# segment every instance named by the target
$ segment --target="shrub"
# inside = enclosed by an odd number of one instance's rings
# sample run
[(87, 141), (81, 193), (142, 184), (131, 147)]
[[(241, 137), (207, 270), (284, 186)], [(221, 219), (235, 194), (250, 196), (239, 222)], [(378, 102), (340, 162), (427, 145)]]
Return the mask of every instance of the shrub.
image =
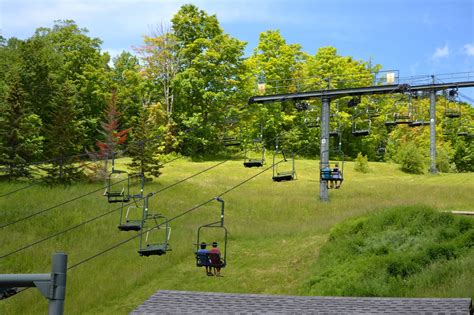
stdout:
[(400, 147), (399, 151), (397, 155), (397, 162), (401, 164), (401, 169), (403, 171), (415, 174), (423, 174), (425, 166), (424, 159), (423, 155), (415, 143), (409, 142), (405, 145)]
[(368, 160), (367, 156), (362, 155), (362, 154), (363, 153), (359, 152), (355, 160), (355, 165), (354, 169), (359, 172), (363, 173), (367, 173), (369, 170)]

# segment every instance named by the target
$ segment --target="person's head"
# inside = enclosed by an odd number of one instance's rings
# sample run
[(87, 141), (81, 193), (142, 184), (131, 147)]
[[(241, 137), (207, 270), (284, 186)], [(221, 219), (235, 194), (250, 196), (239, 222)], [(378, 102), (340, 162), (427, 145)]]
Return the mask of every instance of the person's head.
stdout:
[(205, 242), (202, 242), (200, 245), (201, 249), (205, 249), (207, 245)]
[(216, 248), (218, 245), (218, 243), (217, 242), (213, 242), (212, 245), (212, 247)]
[(338, 163), (337, 164), (336, 162), (335, 167), (338, 168)]

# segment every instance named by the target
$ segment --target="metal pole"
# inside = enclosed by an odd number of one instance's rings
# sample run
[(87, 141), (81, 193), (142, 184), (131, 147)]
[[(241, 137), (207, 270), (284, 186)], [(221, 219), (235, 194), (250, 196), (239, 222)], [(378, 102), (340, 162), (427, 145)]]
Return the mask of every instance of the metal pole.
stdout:
[(48, 313), (50, 315), (62, 315), (64, 312), (64, 304), (66, 288), (67, 259), (67, 255), (64, 253), (55, 253), (53, 256), (52, 270), (51, 277), (52, 281), (51, 288), (52, 296), (49, 300)]
[[(438, 172), (437, 168), (436, 167), (436, 91), (431, 89), (430, 94), (430, 170), (429, 170), (431, 174), (437, 174)], [(435, 79), (434, 75), (432, 75), (433, 83), (434, 84)]]
[[(326, 167), (329, 167), (329, 129), (330, 107), (330, 99), (324, 96), (322, 100), (321, 123), (320, 146), (320, 170)], [(329, 202), (329, 198), (327, 184), (327, 180), (320, 179), (320, 200), (323, 202)]]

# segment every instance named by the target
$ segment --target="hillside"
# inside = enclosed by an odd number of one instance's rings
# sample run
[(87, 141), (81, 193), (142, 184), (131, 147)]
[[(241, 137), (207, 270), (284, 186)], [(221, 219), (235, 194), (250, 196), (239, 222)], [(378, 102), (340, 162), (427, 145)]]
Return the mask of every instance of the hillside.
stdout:
[[(219, 220), (219, 203), (212, 202), (181, 217), (172, 222), (171, 245), (173, 250), (162, 257), (138, 257), (138, 239), (132, 240), (70, 270), (67, 281), (66, 314), (92, 314), (127, 313), (159, 289), (278, 294), (323, 294), (318, 291), (308, 289), (307, 282), (318, 269), (320, 249), (327, 243), (332, 228), (346, 219), (406, 206), (429, 208), (439, 211), (456, 210), (474, 210), (474, 176), (470, 174), (411, 175), (400, 172), (396, 164), (370, 163), (370, 171), (367, 175), (353, 171), (353, 163), (345, 163), (345, 180), (341, 189), (330, 192), (331, 203), (323, 204), (318, 201), (319, 187), (318, 160), (297, 160), (298, 180), (291, 182), (274, 183), (271, 179), (271, 169), (223, 196), (226, 203), (225, 224), (229, 231), (228, 266), (224, 269), (222, 278), (207, 277), (202, 269), (195, 267), (193, 250), (198, 226)], [(63, 251), (69, 254), (69, 267), (132, 236), (135, 232), (119, 232), (116, 227), (119, 221), (119, 212), (115, 211), (83, 226), (2, 259), (2, 273), (46, 273), (50, 272), (51, 254), (55, 251)], [(173, 217), (216, 196), (256, 174), (263, 169), (244, 169), (241, 159), (228, 162), (160, 193), (150, 199), (150, 211)], [(1, 229), (1, 256), (14, 250), (116, 208), (118, 204), (108, 204), (100, 191), (88, 197)], [(37, 185), (0, 199), (1, 225), (10, 222), (101, 187), (100, 184), (78, 184), (73, 186), (52, 188)], [(464, 281), (473, 277), (468, 269), (459, 268), (448, 277), (439, 279), (436, 287), (431, 288), (431, 281), (418, 281), (419, 285), (406, 294), (411, 296), (474, 297), (474, 286)], [(146, 184), (146, 192), (156, 191), (215, 164), (220, 161), (193, 162), (182, 159), (166, 165), (160, 178)], [(44, 313), (48, 302), (35, 290), (31, 289), (0, 303), (0, 314), (23, 314)], [(0, 183), (0, 194), (22, 187), (25, 183), (12, 184)], [(472, 250), (463, 254), (464, 262), (458, 265), (472, 268), (474, 254)]]

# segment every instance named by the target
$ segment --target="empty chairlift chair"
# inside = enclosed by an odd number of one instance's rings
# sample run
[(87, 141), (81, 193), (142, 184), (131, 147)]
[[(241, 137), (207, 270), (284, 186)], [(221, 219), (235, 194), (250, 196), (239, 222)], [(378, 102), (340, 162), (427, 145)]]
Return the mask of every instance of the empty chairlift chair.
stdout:
[[(169, 243), (171, 228), (168, 221), (166, 217), (160, 214), (156, 214), (152, 215), (148, 214), (144, 224), (143, 230), (147, 230), (140, 235), (140, 246), (138, 252), (140, 256), (144, 256), (146, 257), (154, 255), (160, 256), (166, 254), (166, 252), (171, 250)], [(145, 200), (146, 207), (148, 207), (148, 197), (146, 197)]]
[(119, 231), (140, 231), (143, 227), (145, 219), (147, 216), (148, 209), (144, 205), (140, 205), (136, 203), (127, 207), (123, 206), (121, 210), (120, 221), (118, 227)]
[[(248, 168), (255, 167), (262, 167), (265, 163), (265, 145), (263, 139), (263, 127), (261, 127), (261, 131), (260, 136), (259, 138), (253, 140), (253, 148), (251, 149), (247, 148), (246, 152), (245, 150), (244, 166)], [(251, 155), (253, 151), (254, 152), (258, 154), (261, 154), (259, 158), (255, 158)]]
[(224, 127), (225, 125), (224, 134), (222, 138), (222, 141), (225, 147), (229, 147), (240, 146), (241, 144), (240, 138), (238, 134), (238, 133), (235, 132), (234, 124), (238, 123), (238, 119), (229, 118), (224, 121)]
[(412, 123), (413, 119), (411, 98), (410, 94), (409, 96), (403, 95), (402, 97), (395, 101), (392, 109), (392, 113), (387, 114), (385, 124), (387, 127), (399, 125), (404, 124), (408, 125)]
[(445, 111), (444, 113), (445, 117), (450, 118), (457, 118), (461, 117), (461, 108), (460, 103), (458, 100), (458, 90), (456, 89), (452, 89), (445, 93), (446, 100), (445, 107)]
[(130, 199), (129, 191), (130, 183), (130, 179), (129, 174), (125, 171), (115, 169), (108, 175), (107, 182), (107, 187), (104, 194), (107, 198), (109, 203), (121, 203), (128, 202)]
[[(288, 181), (292, 180), (296, 178), (294, 153), (290, 159), (286, 157), (284, 150), (279, 148), (278, 144), (278, 140), (277, 138), (275, 149), (273, 156), (273, 166), (272, 164), (273, 171), (273, 175), (272, 177), (273, 181), (279, 182), (284, 181)], [(287, 164), (291, 165), (290, 166), (289, 170)], [(285, 165), (287, 169), (283, 169)], [(279, 160), (281, 156), (282, 160)]]
[(352, 135), (356, 137), (366, 136), (370, 134), (371, 126), (371, 121), (369, 113), (367, 109), (365, 110), (356, 112), (352, 117)]

